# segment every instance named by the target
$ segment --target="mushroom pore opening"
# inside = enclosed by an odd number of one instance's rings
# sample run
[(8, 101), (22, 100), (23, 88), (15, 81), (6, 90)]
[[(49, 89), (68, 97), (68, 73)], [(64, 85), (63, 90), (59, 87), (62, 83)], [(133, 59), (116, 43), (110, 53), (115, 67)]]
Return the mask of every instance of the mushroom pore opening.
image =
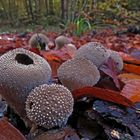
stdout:
[(29, 105), (29, 109), (32, 110), (33, 102), (30, 102)]
[(20, 53), (16, 55), (15, 60), (19, 63), (26, 65), (34, 64), (33, 63), (33, 61), (28, 55)]

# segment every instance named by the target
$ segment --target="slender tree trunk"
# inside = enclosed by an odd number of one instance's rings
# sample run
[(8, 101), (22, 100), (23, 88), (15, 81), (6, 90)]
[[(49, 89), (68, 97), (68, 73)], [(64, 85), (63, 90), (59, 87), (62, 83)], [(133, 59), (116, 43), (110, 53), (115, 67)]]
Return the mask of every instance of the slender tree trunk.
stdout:
[(69, 12), (70, 10), (69, 14), (69, 18), (71, 22), (72, 20), (72, 10), (71, 12), (72, 8), (72, 1), (74, 0), (71, 0), (69, 4), (69, 10), (70, 8)]
[(97, 6), (97, 0), (93, 0), (94, 10), (96, 10)]
[(31, 0), (28, 0), (28, 4), (31, 17), (32, 21), (36, 21), (35, 20), (33, 12), (32, 4)]
[(53, 0), (49, 0), (49, 14), (53, 15), (54, 13)]
[(69, 17), (69, 0), (66, 0), (66, 7), (65, 5), (66, 9), (66, 18), (68, 21)]
[(65, 6), (64, 1), (66, 0), (61, 0), (61, 17), (64, 21), (65, 17)]
[(45, 0), (46, 9), (46, 13), (48, 16), (48, 7), (49, 3), (48, 5), (48, 0)]
[(8, 12), (10, 13), (8, 13), (10, 21), (11, 21), (11, 25), (14, 23), (12, 22), (13, 20), (12, 13), (11, 8), (12, 10), (11, 4), (11, 0), (8, 0)]
[(2, 6), (2, 7), (4, 10), (5, 15), (8, 19), (9, 18), (8, 13), (5, 7), (3, 0), (0, 0), (0, 2)]
[(88, 1), (83, 0), (82, 10), (83, 12), (86, 7), (87, 3), (87, 2)]
[(76, 2), (78, 0), (71, 0), (70, 7), (70, 20), (73, 21), (74, 19), (75, 12)]
[(26, 10), (28, 18), (29, 17), (30, 17), (29, 9), (28, 5), (28, 1), (26, 0), (24, 0), (24, 6)]
[(34, 0), (35, 4), (34, 16), (35, 20), (37, 20), (39, 15), (40, 15), (40, 10), (39, 12), (40, 7), (39, 0)]

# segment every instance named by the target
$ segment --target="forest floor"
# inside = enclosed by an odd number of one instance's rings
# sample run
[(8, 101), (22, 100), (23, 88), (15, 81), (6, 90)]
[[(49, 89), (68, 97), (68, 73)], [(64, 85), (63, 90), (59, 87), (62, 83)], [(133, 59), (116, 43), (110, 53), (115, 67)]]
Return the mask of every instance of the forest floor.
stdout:
[[(24, 136), (29, 140), (49, 140), (140, 140), (140, 95), (140, 89), (139, 91), (140, 83), (140, 34), (139, 30), (121, 29), (120, 27), (118, 30), (109, 28), (107, 29), (103, 29), (100, 31), (91, 30), (89, 33), (86, 33), (79, 37), (77, 36), (69, 36), (73, 44), (78, 48), (85, 44), (89, 42), (99, 42), (109, 49), (115, 51), (122, 57), (124, 66), (121, 72), (117, 73), (115, 68), (114, 61), (110, 59), (101, 67), (99, 69), (102, 74), (100, 80), (96, 86), (92, 87), (86, 87), (72, 91), (73, 96), (75, 100), (74, 110), (72, 115), (69, 119), (67, 127), (57, 131), (50, 132), (45, 129), (39, 128), (39, 132), (36, 136), (31, 138), (29, 134), (29, 130), (25, 127), (24, 123), (20, 120), (19, 116), (15, 115), (11, 109), (6, 109), (7, 105), (4, 101), (0, 102), (0, 113), (1, 117), (4, 115), (3, 119), (0, 119), (0, 140), (1, 140), (1, 137), (7, 140), (25, 140)], [(54, 50), (48, 51), (44, 50), (40, 51), (37, 51), (29, 46), (28, 41), (35, 31), (42, 29), (41, 26), (13, 28), (3, 26), (0, 30), (1, 34), (0, 35), (0, 54), (3, 54), (10, 50), (23, 47), (37, 53), (49, 62), (52, 68), (53, 74), (52, 78), (52, 82), (61, 84), (59, 80), (56, 76), (57, 69), (65, 60), (71, 59), (65, 51), (61, 50)], [(61, 29), (56, 26), (50, 26), (45, 29), (47, 37), (54, 42), (55, 38), (61, 33)], [(87, 97), (82, 100), (78, 100), (83, 97)], [(19, 34), (26, 32), (27, 30), (27, 34)], [(20, 131), (15, 130), (15, 126)], [(7, 32), (9, 33), (2, 33)]]

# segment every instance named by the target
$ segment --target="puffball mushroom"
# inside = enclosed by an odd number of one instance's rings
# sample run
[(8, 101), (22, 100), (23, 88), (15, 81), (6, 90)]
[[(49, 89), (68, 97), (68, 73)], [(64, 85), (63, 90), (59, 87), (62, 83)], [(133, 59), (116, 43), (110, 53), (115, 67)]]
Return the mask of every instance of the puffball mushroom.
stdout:
[(62, 48), (63, 47), (65, 47), (63, 46), (71, 42), (69, 40), (66, 36), (60, 35), (62, 36), (58, 36), (55, 40), (55, 46), (56, 44), (55, 50), (58, 50)]
[(73, 58), (77, 50), (78, 49), (74, 46), (76, 45), (70, 44), (68, 44), (64, 47), (66, 47), (67, 51), (68, 54)]
[(37, 87), (30, 92), (28, 98), (27, 96), (26, 105), (26, 112), (29, 119), (36, 124), (43, 127), (47, 129), (50, 129), (56, 127), (62, 127), (66, 124), (69, 117), (71, 115), (73, 110), (74, 100), (71, 93), (67, 88), (62, 85), (54, 84), (50, 85), (44, 84)]
[(32, 47), (33, 47), (37, 48), (38, 46), (42, 48), (40, 49), (43, 49), (48, 48), (49, 38), (48, 40), (47, 36), (41, 33), (35, 33), (37, 34), (33, 34), (30, 39), (29, 41), (29, 45)]
[(25, 104), (26, 98), (31, 90), (37, 86), (41, 84), (49, 83), (50, 77), (51, 79), (51, 74), (52, 72), (50, 66), (47, 61), (38, 55), (25, 49), (19, 48), (10, 51), (4, 54), (0, 57), (0, 93), (2, 96), (7, 102), (10, 107), (14, 109), (15, 112), (20, 115), (22, 119), (25, 119), (26, 113), (25, 108)]
[(70, 90), (72, 90), (86, 86), (92, 86), (96, 84), (99, 81), (100, 77), (100, 73), (96, 66), (89, 60), (88, 60), (84, 58), (74, 58), (76, 59), (72, 59), (65, 62), (58, 68), (57, 73), (58, 77), (62, 84), (68, 88)]
[(121, 71), (123, 68), (123, 61), (121, 57), (118, 53), (118, 52), (110, 50), (108, 50), (110, 54), (110, 57), (114, 60), (117, 71)]
[(75, 54), (75, 58), (85, 58), (93, 62), (93, 64), (97, 66), (98, 67), (100, 67), (108, 58), (110, 54), (106, 48), (101, 44), (97, 42), (90, 42), (88, 43), (87, 43), (82, 46), (77, 50)]

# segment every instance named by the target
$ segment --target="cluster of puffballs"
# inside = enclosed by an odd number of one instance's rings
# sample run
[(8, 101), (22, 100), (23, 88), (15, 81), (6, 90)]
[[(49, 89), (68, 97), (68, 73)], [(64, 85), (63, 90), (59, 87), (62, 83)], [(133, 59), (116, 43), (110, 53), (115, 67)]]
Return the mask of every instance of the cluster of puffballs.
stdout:
[(114, 61), (116, 71), (119, 72), (123, 69), (123, 61), (119, 54), (116, 52), (108, 49), (101, 44), (97, 42), (90, 42), (80, 47), (76, 52), (74, 58), (69, 60), (65, 62), (58, 68), (57, 73), (58, 77), (62, 84), (66, 87), (71, 91), (76, 90), (74, 89), (81, 88), (87, 86), (93, 86), (98, 83), (98, 82), (100, 79), (100, 73), (99, 69), (104, 63), (108, 61), (109, 57), (110, 58)]
[[(37, 33), (33, 34), (29, 40), (29, 45), (34, 48), (37, 48), (39, 46), (43, 49), (48, 50), (52, 50), (48, 47), (50, 46), (48, 45), (52, 43), (46, 35), (42, 33)], [(63, 35), (59, 35), (61, 36), (56, 37), (54, 43), (55, 47), (52, 49), (56, 50), (59, 50), (63, 48), (64, 46), (67, 50), (68, 54), (70, 54), (70, 56), (73, 52), (74, 54), (77, 49), (74, 44), (72, 44), (69, 38)], [(45, 47), (42, 47), (43, 46)]]
[[(75, 89), (87, 86), (94, 86), (100, 79), (100, 74), (99, 67), (107, 61), (110, 57), (114, 60), (116, 68), (120, 72), (123, 68), (123, 62), (121, 58), (117, 52), (106, 49), (102, 44), (95, 42), (89, 42), (78, 49), (75, 53), (74, 58), (70, 59), (65, 62), (61, 64), (57, 71), (57, 75), (62, 85), (58, 84), (52, 84), (50, 83), (52, 72), (51, 68), (49, 64), (45, 59), (38, 55), (30, 51), (20, 48), (12, 50), (4, 54), (0, 58), (0, 93), (7, 102), (10, 107), (26, 122), (49, 129), (57, 127), (61, 127), (65, 126), (69, 117), (73, 113), (74, 100), (71, 91)], [(61, 36), (55, 39), (56, 50), (67, 44), (64, 39), (64, 36)], [(35, 40), (38, 35), (34, 34), (29, 41), (30, 45), (32, 46), (37, 44)], [(49, 43), (48, 39), (44, 34), (39, 34), (39, 36), (46, 45)]]
[(52, 72), (51, 68), (49, 64), (45, 59), (38, 55), (30, 51), (26, 50), (22, 48), (18, 48), (8, 52), (4, 54), (0, 57), (0, 93), (5, 100), (8, 104), (14, 111), (14, 112), (18, 114), (29, 127), (36, 126), (40, 126), (44, 128), (49, 129), (57, 127), (61, 127), (65, 126), (70, 115), (72, 114), (73, 110), (74, 101), (73, 97), (71, 93), (67, 88), (62, 85), (56, 84), (52, 84), (50, 83)]

